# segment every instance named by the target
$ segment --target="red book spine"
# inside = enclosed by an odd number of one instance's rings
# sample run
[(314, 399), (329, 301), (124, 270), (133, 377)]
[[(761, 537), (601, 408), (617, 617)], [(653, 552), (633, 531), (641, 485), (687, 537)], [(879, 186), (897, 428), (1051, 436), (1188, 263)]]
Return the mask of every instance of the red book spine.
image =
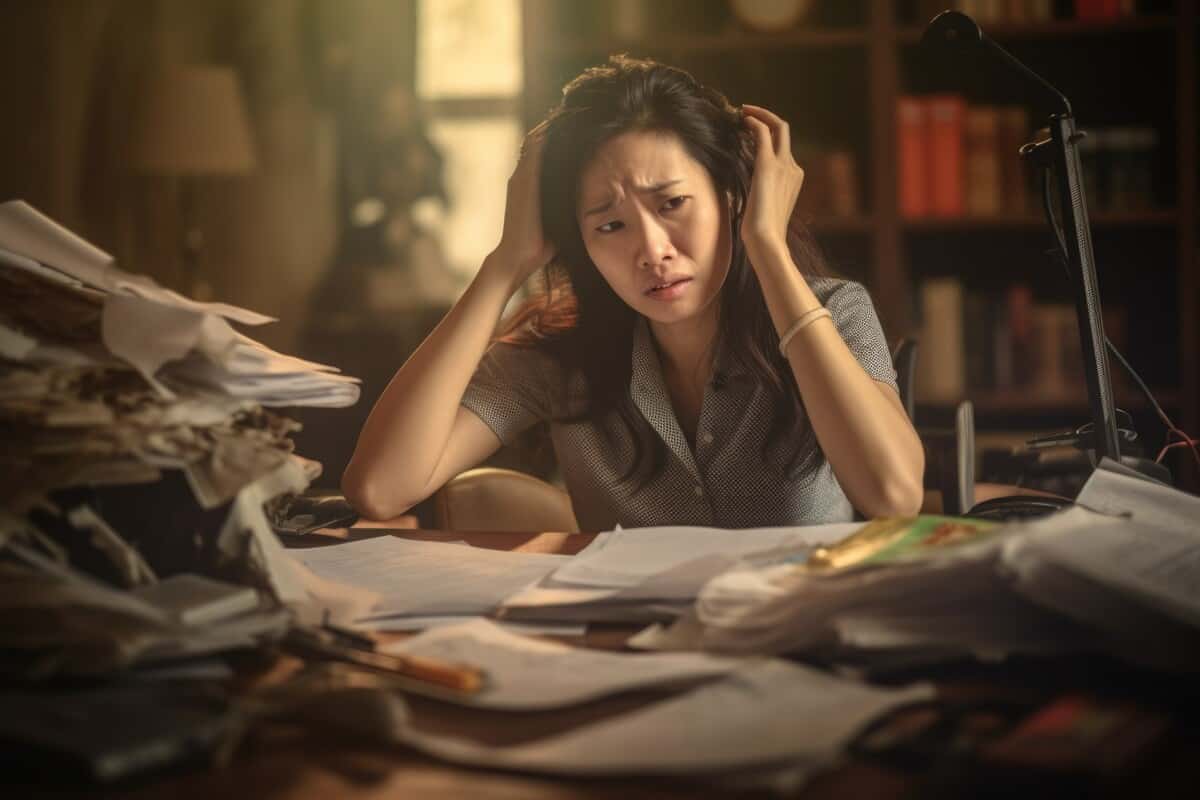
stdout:
[(1075, 0), (1075, 11), (1077, 19), (1092, 21), (1103, 21), (1117, 19), (1121, 14), (1121, 0)]
[(911, 219), (927, 216), (929, 212), (927, 181), (928, 172), (926, 164), (926, 109), (924, 101), (920, 98), (911, 96), (902, 96), (898, 98), (896, 114), (899, 206), (902, 217)]
[(965, 212), (965, 158), (964, 131), (966, 111), (966, 104), (963, 98), (957, 95), (933, 95), (926, 98), (928, 129), (926, 157), (929, 186), (929, 203), (930, 213), (935, 216), (962, 216)]

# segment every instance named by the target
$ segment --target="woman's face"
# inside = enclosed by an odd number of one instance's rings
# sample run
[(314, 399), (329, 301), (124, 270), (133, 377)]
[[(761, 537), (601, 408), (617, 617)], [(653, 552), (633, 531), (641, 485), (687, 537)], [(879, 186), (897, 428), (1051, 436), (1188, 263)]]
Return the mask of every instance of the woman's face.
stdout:
[(716, 316), (716, 299), (730, 268), (731, 246), (727, 204), (721, 201), (706, 169), (691, 157), (675, 135), (657, 131), (630, 131), (604, 143), (582, 172), (576, 212), (581, 234), (589, 256), (609, 285), (625, 303), (654, 323), (667, 325)]

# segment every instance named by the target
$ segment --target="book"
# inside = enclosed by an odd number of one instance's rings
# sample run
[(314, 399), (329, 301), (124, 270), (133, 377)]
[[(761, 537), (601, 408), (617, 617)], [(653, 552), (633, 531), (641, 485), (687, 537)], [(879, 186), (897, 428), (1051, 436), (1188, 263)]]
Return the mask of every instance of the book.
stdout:
[[(1070, 343), (1068, 335), (1073, 333), (1074, 311), (1070, 306), (1053, 304), (1047, 305), (1036, 304), (1032, 307), (1030, 316), (1031, 328), (1031, 339), (1034, 347), (1032, 388), (1038, 395), (1060, 397), (1067, 393), (1069, 386), (1066, 368)], [(1074, 353), (1078, 357), (1078, 346)]]
[(937, 402), (956, 402), (966, 394), (966, 360), (964, 346), (963, 323), (964, 289), (960, 280), (951, 276), (925, 281), (921, 287), (922, 324), (919, 354), (917, 360), (917, 381), (918, 397)]
[(1116, 19), (1121, 15), (1121, 0), (1075, 0), (1074, 5), (1076, 17), (1081, 20), (1094, 21), (1106, 21)]
[(927, 161), (929, 214), (941, 217), (960, 217), (965, 213), (964, 132), (966, 104), (962, 96), (951, 94), (930, 95), (925, 99), (927, 118), (926, 157)]
[(965, 293), (963, 313), (964, 321), (963, 327), (966, 368), (966, 384), (969, 389), (978, 390), (992, 388), (994, 372), (992, 339), (995, 326), (994, 311), (995, 303), (991, 295), (981, 291), (969, 291)]
[(1026, 108), (1019, 106), (1008, 106), (998, 108), (997, 157), (1000, 174), (1001, 209), (1006, 213), (1018, 216), (1030, 213), (1032, 209), (1029, 194), (1029, 167), (1019, 152), (1021, 147), (1031, 139), (1029, 112)]
[(1002, 179), (999, 153), (1000, 127), (1000, 110), (992, 106), (973, 106), (966, 109), (964, 121), (965, 197), (966, 212), (975, 216), (997, 216), (1001, 210)]
[(1010, 286), (1006, 291), (1005, 301), (1007, 314), (1007, 330), (1009, 339), (1011, 372), (1007, 388), (1027, 387), (1032, 382), (1034, 358), (1033, 330), (1032, 326), (1033, 292), (1029, 284), (1019, 283)]
[(912, 219), (922, 218), (928, 214), (926, 123), (927, 119), (925, 102), (921, 98), (913, 96), (898, 97), (896, 119), (899, 206), (902, 217)]

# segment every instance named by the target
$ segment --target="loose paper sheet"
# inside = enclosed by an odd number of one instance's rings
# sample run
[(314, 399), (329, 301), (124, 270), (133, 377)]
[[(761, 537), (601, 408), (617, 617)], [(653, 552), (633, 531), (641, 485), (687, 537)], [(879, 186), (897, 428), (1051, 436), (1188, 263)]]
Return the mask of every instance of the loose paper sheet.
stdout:
[(899, 704), (931, 697), (932, 687), (921, 685), (899, 689), (876, 689), (781, 660), (756, 661), (720, 679), (653, 705), (530, 743), (511, 747), (497, 747), (450, 736), (425, 733), (406, 726), (397, 733), (399, 738), (418, 749), (453, 762), (563, 774), (705, 774), (745, 768), (787, 765), (811, 772), (829, 764), (859, 729), (874, 717)]
[(727, 564), (755, 555), (788, 549), (800, 549), (839, 540), (862, 525), (850, 522), (826, 525), (735, 530), (686, 526), (621, 529), (600, 535), (568, 565), (554, 573), (555, 582), (612, 588), (637, 586), (651, 577), (703, 557), (715, 557)]
[(747, 664), (747, 660), (712, 656), (698, 653), (635, 654), (584, 649), (513, 634), (486, 620), (477, 620), (463, 624), (437, 628), (389, 647), (390, 651), (476, 665), (487, 671), (487, 684), (480, 693), (462, 698), (462, 703), (514, 710), (533, 710), (565, 706), (632, 689), (681, 683), (724, 675)]
[(476, 615), (489, 613), (506, 597), (565, 563), (571, 556), (500, 551), (450, 544), (409, 540), (386, 535), (369, 539), (324, 547), (292, 550), (293, 555), (320, 576), (379, 592), (383, 596), (371, 616), (404, 615)]

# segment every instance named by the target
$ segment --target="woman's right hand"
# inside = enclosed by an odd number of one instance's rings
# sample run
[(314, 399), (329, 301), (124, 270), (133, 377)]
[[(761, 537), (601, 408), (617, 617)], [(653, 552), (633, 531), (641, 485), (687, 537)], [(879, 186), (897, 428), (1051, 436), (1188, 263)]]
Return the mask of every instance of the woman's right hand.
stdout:
[(490, 260), (494, 261), (497, 269), (504, 270), (511, 279), (514, 291), (531, 275), (550, 261), (554, 255), (554, 249), (546, 239), (542, 230), (539, 183), (546, 124), (542, 122), (525, 136), (518, 163), (508, 182), (505, 215), (501, 240)]

